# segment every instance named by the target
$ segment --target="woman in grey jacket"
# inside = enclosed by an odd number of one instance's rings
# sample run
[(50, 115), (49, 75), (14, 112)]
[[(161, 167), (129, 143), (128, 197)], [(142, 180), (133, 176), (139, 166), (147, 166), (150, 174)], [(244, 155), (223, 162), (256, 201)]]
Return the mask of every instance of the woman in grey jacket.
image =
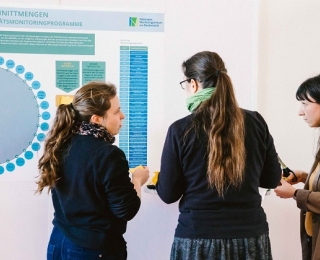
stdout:
[[(282, 198), (294, 198), (297, 202), (297, 207), (301, 209), (301, 214), (300, 223), (302, 252), (303, 260), (320, 260), (320, 240), (319, 236), (320, 222), (320, 185), (319, 181), (320, 173), (320, 168), (319, 164), (320, 160), (320, 150), (318, 149), (313, 165), (309, 174), (303, 171), (296, 171), (284, 180), (281, 180), (281, 185), (275, 189), (275, 193)], [(299, 113), (310, 127), (320, 127), (320, 74), (303, 82), (298, 89), (296, 95), (297, 100), (301, 101), (301, 105)], [(304, 189), (295, 189), (292, 185), (300, 182), (305, 183)], [(319, 145), (320, 139), (319, 137), (318, 145)]]

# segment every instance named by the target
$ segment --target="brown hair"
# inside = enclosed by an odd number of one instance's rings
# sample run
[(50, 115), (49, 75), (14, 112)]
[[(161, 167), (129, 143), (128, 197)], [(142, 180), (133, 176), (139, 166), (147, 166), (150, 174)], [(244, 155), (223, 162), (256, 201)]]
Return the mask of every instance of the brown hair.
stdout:
[(48, 192), (50, 191), (60, 176), (58, 174), (61, 156), (61, 149), (66, 142), (71, 136), (73, 127), (76, 122), (84, 122), (89, 123), (92, 115), (105, 116), (106, 111), (111, 107), (110, 100), (117, 95), (116, 88), (112, 83), (96, 82), (90, 82), (78, 90), (75, 95), (72, 104), (62, 104), (58, 107), (52, 127), (47, 136), (44, 147), (44, 152), (38, 163), (38, 168), (40, 172), (39, 180), (37, 181), (38, 187), (37, 192), (41, 193), (45, 187), (49, 188)]
[(194, 55), (183, 63), (182, 66), (186, 78), (194, 79), (201, 83), (204, 89), (210, 87), (216, 87), (210, 99), (204, 102), (195, 110), (191, 128), (195, 129), (197, 133), (202, 128), (208, 136), (208, 155), (207, 176), (208, 182), (210, 187), (215, 187), (219, 195), (222, 196), (227, 188), (231, 185), (235, 187), (240, 187), (244, 177), (245, 159), (245, 146), (244, 142), (245, 136), (243, 111), (239, 107), (236, 100), (231, 80), (227, 73), (224, 63), (220, 56), (216, 52), (203, 51)]

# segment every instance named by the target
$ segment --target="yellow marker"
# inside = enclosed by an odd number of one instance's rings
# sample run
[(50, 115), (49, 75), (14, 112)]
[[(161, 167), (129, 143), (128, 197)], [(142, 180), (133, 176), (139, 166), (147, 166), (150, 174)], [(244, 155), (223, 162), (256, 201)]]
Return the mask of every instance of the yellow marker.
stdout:
[(161, 171), (155, 171), (151, 181), (148, 185), (147, 183), (147, 188), (151, 189), (155, 189), (156, 188), (156, 184), (158, 180), (158, 176), (160, 172)]
[(132, 175), (133, 174), (135, 170), (139, 169), (143, 169), (145, 168), (141, 165), (138, 166), (134, 168), (130, 168), (129, 171)]

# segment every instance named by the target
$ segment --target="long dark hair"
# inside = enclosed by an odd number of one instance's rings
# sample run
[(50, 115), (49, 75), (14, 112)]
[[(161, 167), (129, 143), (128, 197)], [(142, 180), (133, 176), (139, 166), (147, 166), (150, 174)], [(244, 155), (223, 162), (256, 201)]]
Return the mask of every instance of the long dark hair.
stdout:
[(71, 104), (62, 104), (58, 107), (52, 127), (47, 136), (44, 147), (44, 152), (38, 163), (38, 168), (40, 172), (40, 176), (37, 183), (38, 185), (37, 193), (41, 193), (45, 187), (49, 187), (49, 192), (59, 178), (58, 172), (60, 163), (60, 151), (62, 147), (71, 136), (73, 127), (75, 123), (84, 121), (84, 122), (89, 123), (92, 115), (104, 116), (106, 112), (111, 106), (110, 99), (116, 96), (116, 88), (112, 83), (96, 82), (89, 82), (77, 91)]
[[(310, 100), (310, 97), (314, 99), (317, 104), (320, 104), (320, 75), (313, 77), (306, 80), (301, 84), (297, 90), (296, 94), (296, 98), (298, 101), (307, 100), (314, 103), (315, 102)], [(320, 138), (319, 136), (318, 143), (318, 149), (311, 171), (312, 172), (315, 170), (317, 166), (320, 161), (320, 148), (319, 150), (320, 144)]]
[(186, 78), (191, 78), (201, 82), (204, 89), (210, 87), (216, 87), (210, 99), (204, 102), (195, 110), (191, 128), (194, 128), (196, 132), (203, 129), (208, 136), (209, 141), (208, 148), (208, 155), (207, 178), (210, 187), (215, 187), (221, 197), (229, 185), (236, 187), (240, 186), (244, 178), (245, 158), (245, 149), (244, 138), (245, 134), (244, 125), (244, 116), (243, 112), (239, 107), (236, 100), (232, 83), (226, 69), (223, 61), (217, 53), (208, 51), (203, 51), (194, 55), (183, 63), (182, 66)]

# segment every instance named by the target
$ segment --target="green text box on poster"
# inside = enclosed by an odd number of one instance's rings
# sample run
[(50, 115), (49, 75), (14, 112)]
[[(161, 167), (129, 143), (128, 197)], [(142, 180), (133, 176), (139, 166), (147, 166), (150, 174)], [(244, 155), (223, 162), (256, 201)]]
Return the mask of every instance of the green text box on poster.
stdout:
[(56, 61), (56, 87), (68, 93), (78, 88), (79, 86), (79, 67), (80, 62), (78, 61)]
[(34, 32), (8, 31), (0, 31), (0, 53), (21, 53), (44, 54), (53, 54), (76, 55), (95, 55), (95, 34), (62, 33)]
[(82, 83), (83, 85), (91, 81), (105, 81), (106, 72), (105, 71), (105, 62), (97, 62), (95, 61), (91, 62), (87, 61), (83, 61), (82, 64)]

